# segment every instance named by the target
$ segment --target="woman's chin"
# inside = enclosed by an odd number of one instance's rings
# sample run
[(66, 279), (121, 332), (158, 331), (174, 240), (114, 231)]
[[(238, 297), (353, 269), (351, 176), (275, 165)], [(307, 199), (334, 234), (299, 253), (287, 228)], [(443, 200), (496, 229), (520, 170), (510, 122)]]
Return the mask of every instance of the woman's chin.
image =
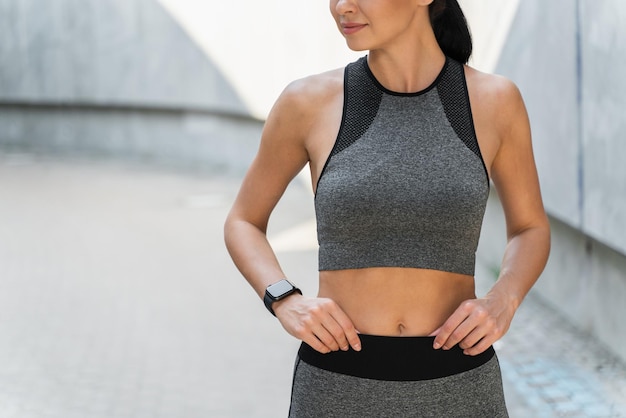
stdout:
[(355, 43), (347, 42), (347, 45), (350, 50), (357, 52), (362, 51), (366, 51), (370, 49), (366, 46)]

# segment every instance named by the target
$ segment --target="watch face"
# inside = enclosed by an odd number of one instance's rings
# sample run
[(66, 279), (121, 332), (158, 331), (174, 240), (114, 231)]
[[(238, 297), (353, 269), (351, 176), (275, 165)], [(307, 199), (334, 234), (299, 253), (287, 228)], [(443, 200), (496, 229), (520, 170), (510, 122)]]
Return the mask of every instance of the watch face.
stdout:
[(280, 297), (292, 290), (294, 287), (286, 280), (282, 280), (272, 285), (267, 288), (267, 292), (275, 299)]

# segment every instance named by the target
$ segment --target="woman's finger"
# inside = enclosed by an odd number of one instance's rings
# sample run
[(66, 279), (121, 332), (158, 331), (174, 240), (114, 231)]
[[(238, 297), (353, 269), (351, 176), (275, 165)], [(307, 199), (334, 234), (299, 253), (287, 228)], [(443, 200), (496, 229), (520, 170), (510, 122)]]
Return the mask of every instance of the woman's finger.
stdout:
[(470, 315), (452, 332), (442, 347), (444, 350), (448, 350), (452, 348), (457, 344), (463, 340), (479, 326), (479, 324), (474, 317)]
[(451, 335), (470, 315), (473, 308), (473, 304), (471, 300), (462, 303), (445, 322), (440, 328), (436, 336), (433, 344), (433, 348), (438, 349), (445, 346), (448, 347), (454, 346), (447, 342)]
[(470, 348), (463, 350), (464, 354), (474, 356), (482, 353), (486, 350), (497, 341), (496, 337), (492, 335), (487, 335), (480, 340), (480, 341)]
[(348, 351), (349, 345), (347, 338), (343, 329), (332, 316), (329, 316), (326, 321), (322, 324), (334, 339), (339, 348), (344, 351)]
[(473, 347), (486, 336), (487, 333), (485, 328), (481, 326), (475, 328), (469, 333), (458, 343), (460, 348), (466, 350)]
[(311, 332), (312, 333), (309, 333), (307, 337), (301, 339), (303, 341), (310, 346), (315, 350), (323, 354), (326, 354), (332, 351), (320, 340)]
[(324, 325), (320, 323), (320, 324), (313, 328), (313, 334), (328, 348), (332, 351), (336, 351), (340, 349), (340, 345), (332, 334), (326, 329)]
[(340, 342), (341, 347), (346, 347), (351, 346), (356, 351), (361, 351), (361, 346), (360, 339), (356, 330), (352, 322), (342, 309), (334, 302), (330, 310), (330, 314), (336, 323), (340, 328), (339, 332), (341, 340)]

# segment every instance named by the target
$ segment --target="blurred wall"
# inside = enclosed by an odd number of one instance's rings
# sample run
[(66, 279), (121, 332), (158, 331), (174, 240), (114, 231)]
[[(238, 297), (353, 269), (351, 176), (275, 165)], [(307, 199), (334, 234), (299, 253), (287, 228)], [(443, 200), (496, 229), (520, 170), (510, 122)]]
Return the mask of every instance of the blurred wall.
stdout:
[[(546, 207), (552, 220), (553, 248), (549, 265), (535, 289), (575, 323), (589, 331), (626, 360), (626, 305), (626, 166), (622, 164), (626, 159), (626, 80), (623, 76), (626, 65), (626, 3), (621, 0), (557, 0), (551, 1), (525, 0), (520, 2), (495, 70), (514, 80), (523, 92), (530, 117), (534, 136), (533, 143)], [(483, 249), (478, 257), (492, 266), (499, 264), (503, 221), (497, 205), (493, 205), (485, 221), (500, 227), (487, 227), (483, 237)]]
[(46, 2), (35, 0), (0, 0), (0, 144), (4, 149), (69, 154), (92, 154), (164, 162), (179, 165), (241, 170), (248, 164), (254, 150), (246, 145), (258, 137), (262, 122), (255, 118), (209, 56), (205, 54), (162, 6), (154, 0), (57, 0)]
[(159, 0), (208, 56), (212, 57), (232, 85), (236, 87), (243, 100), (256, 117), (265, 118), (282, 89), (293, 80), (342, 66), (365, 53), (349, 51), (330, 14), (328, 0), (317, 1), (305, 0), (241, 0), (236, 2), (204, 0)]

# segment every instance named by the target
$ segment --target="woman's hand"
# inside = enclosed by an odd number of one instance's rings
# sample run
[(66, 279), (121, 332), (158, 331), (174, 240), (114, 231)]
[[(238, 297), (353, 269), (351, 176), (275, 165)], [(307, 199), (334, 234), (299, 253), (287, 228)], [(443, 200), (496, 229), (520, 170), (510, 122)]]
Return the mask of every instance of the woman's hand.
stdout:
[(488, 294), (485, 298), (467, 300), (462, 303), (441, 327), (434, 331), (430, 336), (436, 336), (434, 343), (434, 348), (448, 350), (457, 344), (464, 350), (464, 354), (474, 356), (483, 352), (507, 332), (516, 309), (516, 304), (511, 302), (507, 297)]
[(333, 300), (325, 298), (309, 298), (296, 293), (280, 301), (274, 303), (273, 310), (284, 328), (293, 336), (303, 341), (319, 352), (324, 353), (341, 350), (346, 351), (351, 347), (356, 351), (360, 351), (361, 347), (357, 332), (352, 322), (344, 312)]

